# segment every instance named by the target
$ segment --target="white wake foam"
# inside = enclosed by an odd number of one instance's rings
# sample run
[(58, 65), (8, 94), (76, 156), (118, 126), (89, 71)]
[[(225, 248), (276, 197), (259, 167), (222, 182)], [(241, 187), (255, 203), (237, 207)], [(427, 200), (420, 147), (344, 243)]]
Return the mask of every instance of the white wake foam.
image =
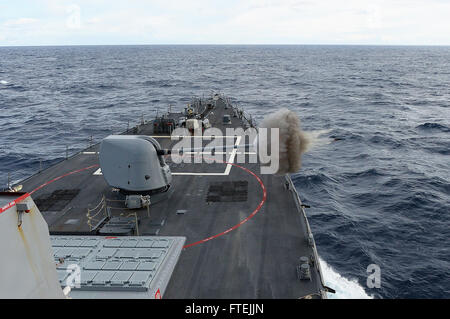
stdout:
[(10, 83), (4, 80), (0, 80), (0, 84), (7, 85)]
[(320, 265), (325, 285), (337, 291), (335, 294), (327, 293), (327, 297), (330, 299), (371, 299), (374, 297), (368, 295), (365, 291), (363, 287), (355, 280), (350, 280), (343, 277), (327, 264), (323, 259), (319, 258)]

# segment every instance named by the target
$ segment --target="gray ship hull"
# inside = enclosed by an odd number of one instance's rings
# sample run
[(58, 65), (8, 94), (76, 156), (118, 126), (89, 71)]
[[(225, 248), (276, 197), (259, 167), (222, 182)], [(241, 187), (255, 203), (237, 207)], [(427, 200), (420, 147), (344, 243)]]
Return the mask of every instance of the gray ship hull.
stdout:
[[(100, 145), (96, 144), (38, 173), (22, 182), (24, 191), (31, 192), (47, 223), (52, 235), (85, 235), (108, 236), (104, 226), (112, 216), (135, 217), (139, 222), (131, 235), (160, 236), (184, 236), (186, 241), (163, 297), (170, 298), (324, 298), (325, 294), (316, 248), (301, 202), (289, 176), (260, 175), (260, 163), (229, 163), (232, 150), (227, 150), (224, 163), (208, 163), (176, 164), (167, 159), (173, 174), (172, 186), (166, 193), (152, 196), (152, 204), (149, 209), (126, 209), (123, 204), (124, 196), (107, 185), (100, 172), (98, 154)], [(223, 130), (227, 127), (247, 127), (252, 124), (244, 117), (235, 116), (233, 107), (226, 107), (223, 103), (208, 111), (200, 102), (199, 107), (212, 126)], [(154, 133), (153, 121), (148, 121), (124, 133), (154, 136), (163, 148), (170, 149), (174, 143), (166, 133)], [(299, 275), (300, 259), (303, 255), (310, 259), (310, 279), (301, 279)], [(222, 124), (225, 113), (231, 115), (231, 124)], [(109, 236), (119, 236), (112, 230)], [(233, 152), (246, 152), (250, 150), (242, 149)]]

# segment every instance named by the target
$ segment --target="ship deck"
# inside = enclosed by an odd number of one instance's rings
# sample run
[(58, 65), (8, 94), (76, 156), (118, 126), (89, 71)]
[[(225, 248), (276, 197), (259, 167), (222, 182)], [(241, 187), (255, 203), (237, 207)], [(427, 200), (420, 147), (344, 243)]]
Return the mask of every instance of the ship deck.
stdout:
[[(30, 192), (48, 224), (51, 234), (84, 235), (98, 235), (98, 226), (102, 224), (106, 216), (134, 216), (140, 220), (135, 235), (182, 236), (186, 237), (185, 245), (163, 298), (300, 298), (305, 296), (322, 297), (323, 286), (314, 245), (309, 238), (309, 227), (297, 194), (289, 177), (260, 174), (260, 163), (236, 163), (237, 152), (252, 153), (252, 149), (226, 150), (222, 163), (207, 164), (203, 163), (177, 164), (167, 158), (173, 174), (172, 185), (167, 197), (151, 205), (149, 209), (128, 210), (123, 204), (124, 196), (109, 187), (99, 172), (98, 143), (23, 181), (23, 190)], [(232, 108), (216, 107), (207, 116), (212, 126), (223, 130), (227, 127), (241, 127), (247, 124), (244, 118), (234, 117)], [(163, 148), (170, 148), (175, 142), (163, 134), (154, 134), (152, 121), (137, 126), (132, 132), (155, 137)], [(311, 280), (300, 280), (297, 271), (301, 256), (312, 257)], [(230, 114), (232, 123), (224, 126), (222, 118), (226, 114)], [(233, 143), (246, 143), (235, 137), (229, 137)], [(211, 141), (204, 139), (204, 144)]]

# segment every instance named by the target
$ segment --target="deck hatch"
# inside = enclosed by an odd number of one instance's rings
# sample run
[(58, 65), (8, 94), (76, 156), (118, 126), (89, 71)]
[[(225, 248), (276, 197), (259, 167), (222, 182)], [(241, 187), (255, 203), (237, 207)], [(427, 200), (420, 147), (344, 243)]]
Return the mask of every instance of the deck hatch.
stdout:
[(223, 181), (221, 182), (216, 182), (210, 183), (206, 201), (209, 202), (242, 202), (247, 201), (248, 189), (248, 181)]
[(40, 211), (61, 211), (77, 196), (81, 189), (62, 189), (55, 191), (49, 195), (43, 195), (36, 199), (35, 202)]
[(101, 271), (103, 272), (98, 272), (97, 274), (92, 281), (93, 285), (99, 285), (103, 286), (110, 282), (111, 278), (114, 276), (115, 272), (113, 271)]
[(102, 270), (117, 270), (122, 264), (122, 262), (118, 261), (109, 261), (105, 263), (105, 264), (102, 268)]
[(139, 262), (135, 261), (125, 261), (120, 268), (120, 270), (136, 270), (139, 264)]
[(92, 282), (93, 278), (99, 273), (96, 271), (83, 271), (83, 275), (81, 277), (81, 284), (82, 286), (87, 285)]
[(127, 283), (131, 276), (132, 276), (133, 272), (129, 271), (125, 271), (121, 272), (116, 272), (112, 279), (111, 280), (111, 285), (118, 286), (123, 286)]

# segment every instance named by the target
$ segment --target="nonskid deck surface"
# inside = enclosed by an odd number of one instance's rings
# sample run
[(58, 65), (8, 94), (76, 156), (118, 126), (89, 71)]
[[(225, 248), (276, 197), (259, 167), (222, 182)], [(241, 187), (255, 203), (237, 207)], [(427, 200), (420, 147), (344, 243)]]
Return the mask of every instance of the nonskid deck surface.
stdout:
[[(186, 243), (163, 298), (298, 298), (308, 295), (319, 296), (322, 288), (321, 278), (317, 267), (311, 267), (311, 280), (299, 280), (297, 272), (301, 256), (316, 257), (313, 246), (309, 245), (306, 221), (298, 207), (295, 190), (286, 186), (290, 180), (282, 176), (261, 175), (259, 163), (236, 163), (236, 152), (252, 153), (251, 149), (228, 150), (224, 152), (224, 163), (210, 163), (174, 164), (167, 158), (173, 174), (172, 186), (167, 197), (151, 205), (150, 209), (130, 210), (124, 207), (124, 196), (112, 190), (105, 181), (99, 168), (98, 151), (98, 144), (70, 158), (31, 177), (23, 182), (24, 190), (30, 192), (34, 191), (32, 195), (46, 220), (52, 234), (83, 235), (95, 235), (106, 215), (104, 209), (96, 210), (102, 203), (102, 198), (111, 216), (133, 216), (139, 219), (138, 235), (186, 236)], [(240, 118), (231, 116), (232, 123), (225, 126), (222, 121), (224, 114), (234, 115), (231, 108), (217, 107), (207, 116), (212, 126), (225, 131), (225, 127), (241, 127), (245, 125)], [(176, 143), (164, 134), (154, 134), (151, 121), (131, 131), (141, 135), (155, 136), (163, 148), (169, 148)], [(233, 143), (238, 142), (236, 137), (227, 137)], [(205, 139), (203, 145), (212, 141)]]

